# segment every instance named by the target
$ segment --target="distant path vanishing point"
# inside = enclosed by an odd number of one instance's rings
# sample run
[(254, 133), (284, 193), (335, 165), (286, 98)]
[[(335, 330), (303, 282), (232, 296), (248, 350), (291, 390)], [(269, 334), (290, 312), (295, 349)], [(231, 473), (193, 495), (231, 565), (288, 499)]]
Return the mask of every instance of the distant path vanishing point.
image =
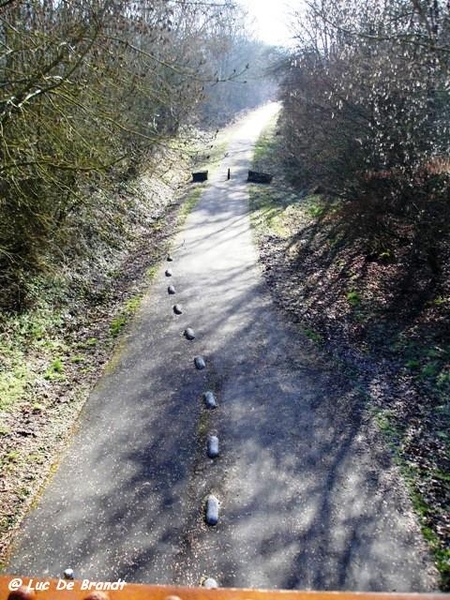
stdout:
[(250, 229), (246, 177), (256, 139), (278, 108), (274, 103), (252, 112), (234, 128), (227, 154), (173, 243), (172, 261), (163, 264), (121, 346), (121, 353), (96, 387), (84, 409), (75, 436), (38, 505), (25, 520), (6, 570), (14, 574), (59, 577), (68, 566), (75, 570), (75, 578), (99, 581), (122, 580), (158, 584), (198, 585), (203, 576), (213, 576), (221, 586), (376, 591), (430, 591), (437, 588), (435, 572), (399, 474), (367, 416), (363, 399), (320, 362), (296, 328), (275, 310), (261, 277)]

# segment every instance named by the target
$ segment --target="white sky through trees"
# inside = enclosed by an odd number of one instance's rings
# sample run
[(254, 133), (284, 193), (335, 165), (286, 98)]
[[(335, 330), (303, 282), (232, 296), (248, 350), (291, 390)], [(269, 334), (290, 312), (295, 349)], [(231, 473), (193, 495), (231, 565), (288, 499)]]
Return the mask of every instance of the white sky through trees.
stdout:
[(258, 38), (270, 44), (284, 46), (288, 46), (292, 44), (292, 34), (290, 27), (293, 22), (293, 13), (301, 8), (302, 4), (302, 0), (238, 0), (241, 5), (249, 12), (250, 19), (254, 19), (254, 23), (253, 27)]

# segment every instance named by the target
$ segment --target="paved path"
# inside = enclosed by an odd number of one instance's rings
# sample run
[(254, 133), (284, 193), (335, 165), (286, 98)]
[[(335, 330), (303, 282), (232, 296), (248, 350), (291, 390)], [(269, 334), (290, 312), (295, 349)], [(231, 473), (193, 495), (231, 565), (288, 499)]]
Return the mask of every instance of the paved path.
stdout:
[[(332, 374), (316, 361), (294, 327), (277, 315), (262, 282), (250, 233), (245, 180), (254, 141), (276, 107), (270, 106), (251, 114), (235, 132), (228, 154), (174, 243), (174, 261), (163, 266), (125, 340), (118, 363), (99, 383), (83, 412), (78, 431), (37, 508), (27, 518), (7, 570), (15, 573), (58, 576), (70, 565), (78, 578), (197, 585), (204, 574), (215, 577), (223, 586), (404, 591), (428, 591), (436, 587), (435, 574), (399, 478), (365, 416), (363, 400), (334, 382)], [(210, 492), (220, 500), (219, 522), (214, 528), (204, 524), (203, 503)], [(219, 437), (221, 455), (213, 460), (206, 456), (207, 435), (213, 433)], [(219, 406), (213, 410), (205, 408), (202, 395), (207, 389), (214, 392)], [(193, 364), (197, 354), (206, 358), (206, 369), (198, 371)], [(197, 337), (190, 342), (182, 335), (186, 327), (192, 327)], [(176, 316), (171, 306), (181, 303), (183, 313)], [(226, 168), (231, 167), (232, 181), (226, 181)], [(166, 290), (173, 283), (177, 293), (172, 296)], [(165, 268), (172, 268), (172, 277), (165, 277)]]

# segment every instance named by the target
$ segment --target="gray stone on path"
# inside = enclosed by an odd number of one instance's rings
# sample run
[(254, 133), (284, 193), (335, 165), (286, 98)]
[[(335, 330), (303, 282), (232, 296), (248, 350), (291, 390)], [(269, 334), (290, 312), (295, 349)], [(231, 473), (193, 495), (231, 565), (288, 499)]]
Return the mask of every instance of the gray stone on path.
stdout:
[(171, 269), (167, 269), (165, 272), (166, 277), (170, 277), (174, 274), (173, 273)]
[(174, 286), (173, 285), (169, 285), (171, 286), (168, 286), (168, 291), (169, 295), (173, 295), (176, 294), (176, 290)]
[(203, 394), (204, 398), (205, 404), (207, 408), (213, 409), (217, 407), (217, 402), (214, 394), (212, 391), (208, 391)]
[(205, 520), (208, 526), (214, 526), (218, 524), (219, 518), (219, 502), (217, 498), (211, 493), (206, 500), (205, 513)]
[(206, 588), (209, 589), (215, 589), (219, 588), (219, 586), (217, 582), (214, 578), (210, 577), (207, 577), (209, 578), (204, 579), (201, 585)]
[(207, 453), (210, 458), (215, 458), (219, 456), (219, 440), (218, 436), (214, 435), (209, 435), (207, 441)]
[(64, 579), (71, 580), (75, 579), (74, 578), (74, 571), (72, 568), (68, 568), (64, 570), (63, 575)]
[(202, 370), (206, 368), (206, 364), (205, 359), (201, 356), (196, 356), (194, 359), (194, 363), (197, 370)]
[(178, 315), (181, 315), (183, 312), (182, 306), (179, 304), (177, 304), (173, 306), (173, 312)]
[(194, 330), (191, 328), (187, 328), (184, 332), (184, 336), (189, 340), (194, 340), (196, 336)]

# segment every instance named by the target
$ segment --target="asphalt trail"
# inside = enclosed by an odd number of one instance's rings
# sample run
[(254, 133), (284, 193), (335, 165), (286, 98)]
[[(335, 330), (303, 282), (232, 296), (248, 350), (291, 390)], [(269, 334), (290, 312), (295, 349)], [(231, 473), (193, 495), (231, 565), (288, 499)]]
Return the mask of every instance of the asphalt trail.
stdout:
[[(173, 245), (173, 261), (163, 265), (123, 343), (120, 356), (95, 389), (82, 414), (78, 430), (57, 471), (38, 504), (25, 520), (6, 571), (15, 574), (59, 577), (67, 566), (74, 569), (76, 577), (100, 581), (124, 580), (160, 584), (198, 585), (203, 576), (214, 576), (223, 586), (246, 587), (383, 591), (430, 591), (437, 588), (436, 575), (399, 475), (367, 417), (363, 398), (335, 381), (333, 373), (316, 358), (293, 324), (287, 323), (273, 307), (259, 272), (248, 216), (246, 175), (256, 138), (277, 107), (273, 104), (249, 115), (235, 128), (228, 152)], [(204, 502), (212, 492), (220, 501), (219, 523), (213, 528), (204, 523)], [(206, 457), (207, 435), (218, 435), (221, 453), (216, 459)], [(202, 393), (213, 390), (219, 404), (215, 410), (205, 408)], [(206, 369), (199, 371), (193, 366), (196, 355), (205, 357)], [(189, 326), (195, 331), (195, 340), (187, 340), (182, 333)], [(183, 307), (180, 316), (173, 312), (175, 302)], [(168, 295), (167, 285), (174, 284), (177, 294)], [(233, 177), (226, 181), (228, 167)]]

